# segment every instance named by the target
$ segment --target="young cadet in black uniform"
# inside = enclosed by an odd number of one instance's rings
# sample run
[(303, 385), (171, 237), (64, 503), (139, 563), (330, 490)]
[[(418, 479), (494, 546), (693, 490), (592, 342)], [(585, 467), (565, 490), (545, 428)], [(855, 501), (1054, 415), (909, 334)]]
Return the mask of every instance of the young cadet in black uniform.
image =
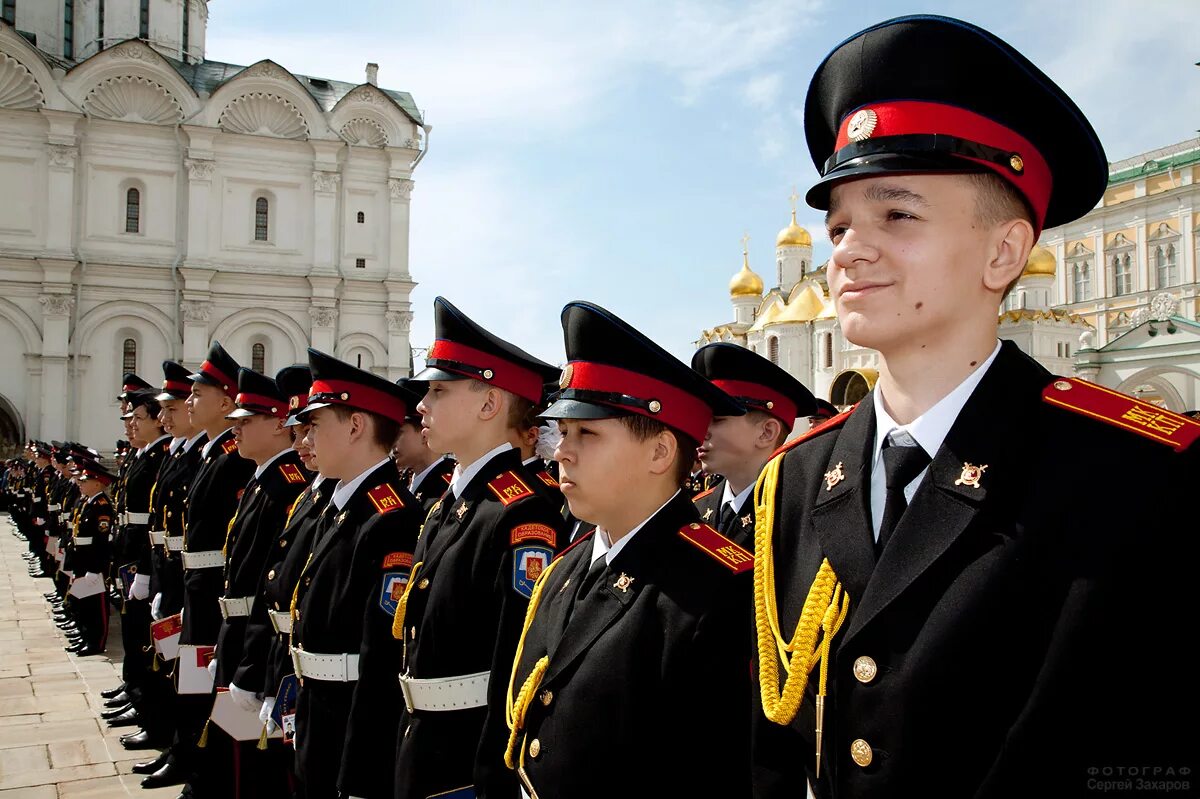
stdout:
[(686, 796), (741, 797), (750, 795), (750, 764), (745, 722), (751, 707), (748, 667), (750, 644), (745, 622), (753, 558), (748, 552), (700, 521), (689, 494), (681, 489), (713, 414), (731, 417), (743, 412), (736, 402), (610, 312), (589, 303), (567, 304), (562, 314), (567, 359), (557, 398), (543, 416), (559, 421), (562, 439), (556, 451), (562, 489), (574, 515), (597, 525), (595, 531), (577, 541), (538, 581), (501, 702), (490, 705), (489, 728), (510, 732), (504, 757), (530, 797)]
[[(402, 425), (393, 450), (395, 460), (403, 476), (406, 472), (410, 475), (407, 487), (421, 506), (421, 518), (425, 518), (434, 505), (446, 491), (451, 481), (455, 463), (454, 459), (447, 455), (434, 452), (427, 445), (420, 415), (414, 404)], [(397, 383), (422, 398), (427, 390), (427, 383), (409, 378), (400, 378)]]
[[(224, 594), (217, 600), (223, 620), (217, 638), (214, 690), (227, 687), (237, 706), (257, 714), (262, 704), (265, 661), (271, 638), (264, 624), (248, 625), (252, 613), (265, 620), (266, 610), (257, 604), (266, 561), (274, 554), (288, 511), (310, 478), (291, 446), (290, 432), (283, 424), (288, 415), (288, 400), (273, 379), (242, 367), (238, 373), (237, 408), (226, 417), (234, 422), (239, 454), (257, 466), (245, 487), (225, 539)], [(236, 782), (235, 793), (242, 795), (268, 795), (286, 790), (285, 774), (269, 768), (268, 756), (260, 753), (254, 743), (240, 743), (230, 740), (222, 748), (230, 750), (234, 760), (228, 764)], [(207, 745), (229, 736), (210, 723)]]
[[(803, 796), (806, 779), (817, 796), (1077, 796), (1096, 790), (1096, 776), (1133, 766), (1195, 773), (1195, 687), (1163, 678), (1175, 670), (1181, 631), (1194, 628), (1195, 518), (1182, 498), (1200, 484), (1200, 423), (1081, 380), (1054, 377), (1010, 343), (996, 341), (996, 311), (1044, 226), (1061, 226), (1090, 212), (1105, 191), (1108, 167), (1101, 145), (1082, 113), (1052, 81), (1008, 44), (969, 23), (916, 15), (881, 23), (840, 44), (816, 70), (805, 104), (806, 135), (822, 180), (807, 194), (810, 205), (825, 210), (833, 249), (827, 277), (846, 339), (881, 352), (879, 381), (857, 408), (814, 430), (766, 466), (761, 482), (755, 580), (760, 696), (765, 715), (756, 731), (757, 793), (763, 797)], [(1080, 499), (1074, 472), (1107, 463), (1134, 463), (1145, 477), (1134, 496)]]
[(300, 685), (296, 714), (296, 767), (307, 799), (348, 795), (375, 799), (392, 791), (391, 756), (395, 746), (396, 711), (402, 699), (396, 677), (401, 645), (389, 635), (399, 593), (408, 578), (420, 522), (417, 502), (401, 483), (390, 452), (413, 397), (397, 384), (310, 349), (309, 362), (313, 381), (308, 404), (300, 415), (310, 426), (306, 436), (325, 479), (338, 481), (320, 517), (313, 548), (293, 595), (292, 654)]
[(400, 671), (405, 697), (396, 767), (396, 797), (413, 799), (461, 789), (499, 797), (516, 795), (517, 785), (502, 763), (503, 735), (485, 735), (486, 707), (500, 703), (527, 603), (538, 574), (564, 543), (562, 516), (533, 485), (511, 442), (529, 408), (541, 400), (543, 384), (557, 370), (481, 328), (440, 296), (433, 302), (436, 339), (418, 379), (430, 382), (419, 408), (431, 450), (454, 452), (458, 461), (451, 486), (425, 522), (415, 556), (416, 562), (392, 631), (406, 647)]
[[(104, 490), (115, 479), (114, 475), (95, 462), (80, 463), (78, 480), (81, 494), (80, 506), (73, 525), (73, 532), (63, 567), (72, 573), (72, 585), (68, 595), (82, 638), (79, 644), (66, 648), (69, 652), (82, 656), (99, 654), (105, 651), (108, 631), (108, 596), (103, 584), (111, 562), (110, 538), (115, 521), (112, 505)], [(82, 597), (84, 584), (101, 586), (99, 591)]]
[[(188, 488), (181, 557), (184, 570), (184, 594), (181, 645), (215, 646), (222, 619), (218, 599), (223, 593), (224, 544), (229, 524), (255, 465), (238, 454), (232, 428), (225, 416), (235, 408), (237, 363), (216, 341), (196, 374), (190, 375), (193, 390), (186, 404), (193, 425), (206, 431), (209, 440), (202, 446), (200, 465)], [(202, 799), (213, 792), (209, 787), (225, 776), (216, 758), (203, 773), (191, 773), (198, 766), (196, 746), (212, 705), (209, 695), (181, 695), (177, 697), (176, 734), (167, 763), (143, 781), (143, 787), (161, 787), (192, 778), (187, 792)]]
[(754, 520), (753, 489), (763, 467), (790, 433), (797, 418), (813, 416), (819, 412), (818, 405), (811, 392), (787, 372), (749, 349), (730, 343), (714, 343), (701, 348), (692, 357), (692, 368), (734, 399), (746, 412), (736, 416), (715, 415), (697, 451), (705, 473), (722, 475), (713, 485), (694, 498), (701, 519), (744, 548), (753, 550)]

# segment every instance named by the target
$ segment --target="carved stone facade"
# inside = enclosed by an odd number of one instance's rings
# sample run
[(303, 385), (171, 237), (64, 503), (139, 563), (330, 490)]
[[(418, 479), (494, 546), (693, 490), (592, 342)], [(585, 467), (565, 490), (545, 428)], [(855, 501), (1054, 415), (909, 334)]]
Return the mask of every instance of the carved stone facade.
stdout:
[[(159, 383), (164, 358), (197, 367), (215, 339), (247, 366), (260, 351), (267, 374), (304, 360), (309, 345), (392, 379), (408, 374), (411, 291), (408, 213), (397, 213), (396, 202), (408, 201), (425, 134), (424, 122), (412, 96), (365, 82), (357, 84), (295, 75), (266, 58), (243, 68), (195, 68), (204, 60), (207, 8), (205, 0), (153, 0), (149, 37), (137, 33), (139, 0), (107, 0), (104, 39), (97, 37), (95, 0), (76, 0), (73, 57), (63, 58), (63, 4), (16, 3), (17, 29), (0, 21), (0, 319), (0, 456), (11, 438), (75, 439), (109, 452), (122, 432), (113, 398), (127, 364), (151, 383)], [(184, 13), (189, 21), (188, 42), (181, 42)]]

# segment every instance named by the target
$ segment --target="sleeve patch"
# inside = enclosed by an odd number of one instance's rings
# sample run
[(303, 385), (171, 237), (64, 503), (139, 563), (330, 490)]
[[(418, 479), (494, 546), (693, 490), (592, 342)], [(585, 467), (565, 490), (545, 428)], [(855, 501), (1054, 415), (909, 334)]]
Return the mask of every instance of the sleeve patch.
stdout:
[(385, 483), (377, 486), (369, 491), (368, 496), (378, 512), (381, 514), (387, 513), (404, 507), (404, 503), (391, 485)]
[(237, 443), (235, 439), (231, 439), (222, 445), (222, 452), (227, 455), (233, 452), (237, 451)]
[(387, 569), (398, 566), (405, 568), (411, 568), (413, 561), (413, 557), (411, 553), (403, 552), (395, 552), (387, 554), (383, 560), (382, 568)]
[(507, 471), (488, 483), (488, 487), (505, 506), (509, 505), (528, 496), (533, 496), (534, 492), (514, 471)]
[(529, 541), (540, 540), (552, 547), (556, 547), (557, 531), (550, 526), (538, 523), (529, 523), (519, 525), (512, 529), (510, 539), (510, 544), (518, 544)]
[(522, 546), (513, 551), (513, 586), (515, 591), (526, 599), (531, 598), (535, 584), (542, 573), (549, 565), (554, 556), (553, 549), (541, 546)]
[(294, 464), (288, 463), (279, 466), (279, 470), (286, 481), (290, 484), (298, 484), (307, 482), (305, 477), (298, 467)]
[(452, 472), (446, 472), (440, 475), (447, 485), (451, 484), (453, 480), (453, 476)]
[(1044, 389), (1041, 396), (1045, 402), (1098, 420), (1171, 446), (1178, 452), (1184, 451), (1200, 437), (1200, 422), (1090, 382), (1074, 378), (1058, 378)]
[(734, 574), (741, 574), (753, 568), (754, 558), (752, 554), (736, 544), (706, 524), (693, 523), (680, 528), (679, 536), (731, 570)]
[(409, 580), (409, 570), (402, 571), (390, 571), (385, 573), (382, 578), (382, 584), (379, 599), (380, 607), (390, 616), (394, 616), (398, 608), (399, 603)]
[(554, 489), (559, 489), (560, 485), (559, 483), (548, 470), (538, 471), (536, 476), (548, 487)]

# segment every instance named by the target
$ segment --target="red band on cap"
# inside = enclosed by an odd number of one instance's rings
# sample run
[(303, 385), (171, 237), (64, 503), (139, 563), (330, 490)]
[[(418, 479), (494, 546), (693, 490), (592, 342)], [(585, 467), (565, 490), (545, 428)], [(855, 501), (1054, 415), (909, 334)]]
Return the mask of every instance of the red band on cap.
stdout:
[[(493, 376), (489, 379), (480, 380), (490, 385), (494, 385), (536, 403), (541, 400), (543, 385), (542, 377), (529, 369), (490, 353), (486, 353), (454, 341), (438, 339), (434, 343), (429, 353), (428, 359), (445, 359), (459, 362), (481, 370), (492, 370)], [(480, 379), (477, 375), (462, 372), (464, 376)], [(451, 367), (444, 370), (451, 372), (456, 371)]]
[[(403, 400), (387, 393), (361, 384), (338, 380), (314, 380), (309, 395), (309, 400), (345, 405), (378, 414), (403, 424), (406, 413), (406, 406)], [(317, 395), (323, 395), (317, 400)]]
[(301, 394), (289, 397), (289, 410), (294, 413), (306, 407), (308, 402), (308, 394)]
[(574, 361), (570, 363), (569, 383), (565, 388), (623, 394), (648, 402), (656, 401), (660, 404), (658, 412), (622, 405), (611, 405), (657, 420), (686, 434), (697, 441), (704, 441), (712, 418), (711, 408), (705, 402), (677, 387), (642, 374), (611, 366), (592, 362)]
[(183, 394), (190, 393), (191, 388), (191, 384), (186, 382), (169, 380), (165, 380), (162, 385), (162, 392), (185, 393)]
[(236, 404), (249, 410), (260, 411), (267, 415), (271, 415), (280, 418), (286, 418), (288, 410), (279, 399), (267, 396), (250, 393), (238, 393), (235, 400)]
[(797, 414), (797, 408), (795, 403), (782, 394), (763, 385), (747, 381), (712, 379), (712, 383), (726, 393), (736, 398), (744, 398), (770, 403), (772, 407), (764, 408), (753, 407), (764, 411), (778, 418), (790, 432)]
[(131, 383), (123, 385), (122, 389), (125, 392), (135, 392), (139, 390), (144, 387), (136, 384)]
[(972, 159), (993, 171), (1020, 191), (1030, 204), (1035, 214), (1038, 231), (1042, 228), (1052, 188), (1052, 173), (1044, 158), (1029, 141), (1018, 133), (990, 119), (958, 107), (938, 103), (915, 101), (893, 101), (867, 105), (848, 114), (840, 125), (835, 145), (835, 152), (853, 143), (848, 134), (849, 123), (860, 110), (868, 110), (876, 114), (876, 123), (867, 140), (914, 134), (945, 134), (1018, 155), (1023, 163), (1020, 173), (994, 163)]
[(224, 372), (207, 360), (202, 363), (199, 371), (206, 374), (210, 377), (219, 380), (227, 394), (232, 398), (237, 395), (236, 381), (229, 378)]

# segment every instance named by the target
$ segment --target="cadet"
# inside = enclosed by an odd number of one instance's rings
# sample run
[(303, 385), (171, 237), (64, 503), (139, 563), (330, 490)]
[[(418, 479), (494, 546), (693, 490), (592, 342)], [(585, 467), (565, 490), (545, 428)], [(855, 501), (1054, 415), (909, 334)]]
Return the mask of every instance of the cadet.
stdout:
[(346, 795), (375, 798), (392, 792), (390, 754), (394, 752), (400, 689), (395, 676), (401, 645), (388, 634), (402, 587), (408, 579), (420, 520), (416, 501), (402, 485), (390, 451), (413, 398), (403, 387), (310, 348), (309, 361), (313, 381), (308, 403), (301, 415), (310, 425), (307, 438), (324, 478), (338, 481), (319, 521), (314, 546), (293, 595), (292, 654), (300, 685), (296, 711), (296, 767), (307, 798)]
[[(225, 417), (235, 408), (237, 363), (216, 341), (197, 372), (189, 376), (193, 384), (186, 404), (193, 427), (206, 431), (209, 440), (202, 446), (200, 466), (189, 484), (181, 554), (184, 573), (184, 596), (181, 645), (214, 646), (222, 622), (218, 600), (223, 592), (222, 572), (226, 561), (222, 550), (233, 512), (254, 469), (254, 462), (239, 456), (232, 426)], [(196, 745), (212, 705), (209, 694), (177, 696), (176, 735), (166, 764), (141, 782), (147, 788), (174, 784), (192, 778), (188, 792), (205, 797), (210, 791), (204, 790), (227, 775), (218, 757), (204, 773), (193, 772), (198, 767)]]
[[(1108, 166), (1099, 140), (1077, 106), (1031, 62), (991, 33), (958, 20), (922, 15), (886, 21), (841, 43), (818, 67), (808, 92), (804, 116), (809, 149), (822, 177), (806, 199), (826, 214), (833, 250), (827, 278), (846, 340), (881, 353), (879, 381), (857, 408), (812, 431), (766, 465), (759, 488), (755, 596), (762, 719), (754, 738), (759, 796), (803, 796), (807, 778), (817, 796), (1079, 796), (1093, 789), (1096, 776), (1128, 767), (1182, 770), (1194, 767), (1194, 688), (1164, 681), (1194, 620), (1195, 518), (1185, 501), (1200, 482), (1200, 423), (1081, 380), (1056, 377), (996, 334), (997, 308), (1023, 269), (1040, 230), (1074, 221), (1098, 205), (1107, 184)], [(1138, 464), (1137, 492), (1088, 497), (1084, 475), (1114, 463)]]
[(405, 708), (396, 762), (396, 797), (413, 799), (469, 787), (495, 797), (516, 795), (516, 780), (502, 765), (504, 730), (485, 736), (486, 707), (503, 703), (504, 689), (528, 599), (538, 575), (565, 541), (560, 510), (532, 488), (532, 478), (521, 465), (521, 453), (510, 444), (530, 408), (542, 399), (543, 383), (558, 370), (482, 329), (440, 296), (434, 302), (435, 341), (419, 378), (430, 384), (419, 406), (431, 450), (454, 453), (458, 460), (450, 488), (426, 520), (415, 556), (416, 562), (392, 631), (406, 644), (401, 672)]
[[(402, 425), (393, 450), (397, 465), (402, 471), (402, 476), (406, 471), (410, 474), (407, 487), (422, 507), (421, 518), (425, 518), (433, 506), (445, 492), (452, 478), (455, 462), (452, 457), (434, 452), (427, 445), (420, 415), (414, 404)], [(420, 398), (426, 393), (427, 383), (406, 378), (396, 381)]]
[(693, 499), (703, 520), (746, 549), (753, 549), (754, 519), (753, 489), (763, 467), (791, 431), (797, 418), (818, 415), (818, 404), (810, 391), (783, 369), (744, 347), (729, 343), (714, 343), (697, 350), (692, 359), (692, 368), (730, 396), (746, 411), (738, 416), (715, 415), (698, 450), (705, 473), (723, 475), (714, 485)]
[(110, 539), (114, 516), (112, 505), (104, 490), (116, 477), (96, 462), (80, 462), (78, 481), (82, 498), (63, 566), (73, 575), (68, 595), (81, 635), (81, 642), (66, 649), (73, 654), (84, 656), (99, 654), (105, 650), (108, 632), (108, 600), (105, 577), (110, 565)]
[(509, 731), (504, 762), (518, 773), (527, 796), (582, 798), (619, 796), (744, 797), (750, 793), (750, 766), (746, 724), (751, 705), (747, 665), (750, 643), (745, 623), (753, 556), (700, 521), (689, 494), (681, 489), (713, 414), (732, 417), (743, 412), (736, 402), (610, 312), (589, 303), (575, 302), (564, 307), (562, 321), (568, 363), (561, 374), (561, 393), (543, 416), (558, 420), (563, 437), (556, 451), (562, 488), (573, 515), (597, 525), (593, 533), (578, 540), (538, 581), (501, 702), (490, 705), (489, 730)]

